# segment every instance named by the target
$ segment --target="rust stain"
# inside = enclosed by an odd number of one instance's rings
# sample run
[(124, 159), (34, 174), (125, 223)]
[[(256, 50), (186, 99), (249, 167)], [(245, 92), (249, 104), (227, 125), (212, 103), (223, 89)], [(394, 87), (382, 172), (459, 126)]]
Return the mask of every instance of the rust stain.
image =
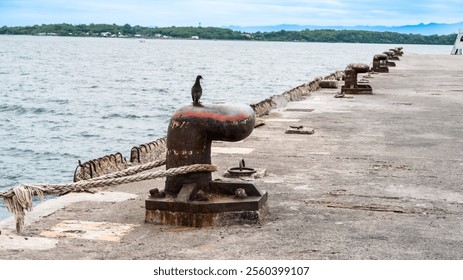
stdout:
[(241, 121), (249, 119), (249, 115), (247, 114), (228, 115), (224, 115), (217, 113), (208, 112), (192, 111), (183, 111), (183, 112), (174, 114), (173, 118), (176, 119), (186, 117), (184, 118), (188, 118), (192, 117), (206, 119), (213, 119), (222, 122), (226, 121), (233, 122)]
[(217, 219), (218, 215), (217, 213), (196, 213), (178, 212), (164, 211), (154, 210), (152, 211), (147, 211), (145, 219), (149, 222), (178, 226), (193, 227), (198, 228), (205, 227), (209, 227), (214, 225), (214, 221)]

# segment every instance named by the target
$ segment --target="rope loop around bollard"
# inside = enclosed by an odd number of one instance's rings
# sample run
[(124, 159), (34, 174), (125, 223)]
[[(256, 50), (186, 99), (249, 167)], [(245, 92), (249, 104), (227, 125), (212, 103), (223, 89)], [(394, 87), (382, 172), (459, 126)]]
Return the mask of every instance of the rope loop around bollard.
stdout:
[(19, 234), (24, 226), (25, 210), (31, 212), (33, 208), (32, 197), (37, 196), (39, 200), (42, 200), (44, 195), (49, 194), (59, 195), (71, 192), (88, 192), (92, 188), (111, 186), (148, 180), (164, 177), (199, 172), (213, 172), (217, 170), (216, 166), (208, 164), (197, 164), (150, 172), (146, 171), (165, 164), (165, 159), (149, 163), (99, 177), (73, 183), (55, 184), (37, 184), (33, 185), (27, 184), (22, 184), (4, 192), (0, 192), (0, 197), (4, 199), (6, 209), (14, 214), (16, 222), (16, 230)]

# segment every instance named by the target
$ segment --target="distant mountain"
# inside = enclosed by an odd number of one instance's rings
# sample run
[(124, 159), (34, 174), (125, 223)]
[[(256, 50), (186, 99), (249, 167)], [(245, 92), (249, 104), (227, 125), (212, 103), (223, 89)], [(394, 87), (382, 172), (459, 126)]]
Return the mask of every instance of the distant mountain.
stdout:
[(299, 31), (308, 29), (313, 30), (325, 29), (344, 30), (354, 30), (377, 31), (381, 32), (386, 31), (409, 34), (434, 35), (434, 34), (443, 35), (455, 33), (458, 33), (458, 30), (463, 28), (463, 21), (458, 23), (449, 24), (433, 23), (425, 24), (421, 23), (416, 25), (394, 26), (327, 26), (305, 25), (300, 25), (284, 24), (272, 26), (224, 26), (227, 28), (237, 31), (254, 33), (259, 31), (262, 32), (268, 32), (284, 30), (289, 31)]

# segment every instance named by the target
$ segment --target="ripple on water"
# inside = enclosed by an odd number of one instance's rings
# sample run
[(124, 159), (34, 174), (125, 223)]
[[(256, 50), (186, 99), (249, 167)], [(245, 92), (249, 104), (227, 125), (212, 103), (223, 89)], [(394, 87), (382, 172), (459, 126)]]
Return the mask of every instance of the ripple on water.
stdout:
[(57, 103), (56, 104), (62, 105), (69, 104), (69, 100), (67, 99), (51, 99), (47, 102)]
[(27, 109), (24, 107), (20, 105), (14, 104), (13, 105), (7, 104), (3, 104), (1, 105), (0, 106), (0, 112), (13, 112), (19, 114), (23, 114), (27, 112)]
[(32, 113), (37, 114), (52, 113), (52, 114), (55, 113), (55, 110), (51, 109), (48, 109), (40, 107), (38, 108), (31, 108)]
[(94, 133), (93, 133), (86, 131), (84, 131), (80, 133), (80, 137), (81, 136), (84, 138), (97, 138), (101, 135)]
[(146, 117), (147, 116), (140, 116), (133, 114), (127, 114), (111, 113), (112, 114), (105, 115), (101, 118), (104, 119), (116, 119), (120, 118), (125, 119), (138, 119)]

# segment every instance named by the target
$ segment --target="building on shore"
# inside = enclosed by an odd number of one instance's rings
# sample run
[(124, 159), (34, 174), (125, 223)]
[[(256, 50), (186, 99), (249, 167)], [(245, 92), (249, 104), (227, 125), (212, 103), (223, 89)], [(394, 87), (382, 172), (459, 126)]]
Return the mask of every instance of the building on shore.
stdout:
[(455, 41), (454, 46), (451, 52), (451, 55), (462, 55), (463, 47), (463, 29), (459, 29), (459, 32), (457, 36)]

